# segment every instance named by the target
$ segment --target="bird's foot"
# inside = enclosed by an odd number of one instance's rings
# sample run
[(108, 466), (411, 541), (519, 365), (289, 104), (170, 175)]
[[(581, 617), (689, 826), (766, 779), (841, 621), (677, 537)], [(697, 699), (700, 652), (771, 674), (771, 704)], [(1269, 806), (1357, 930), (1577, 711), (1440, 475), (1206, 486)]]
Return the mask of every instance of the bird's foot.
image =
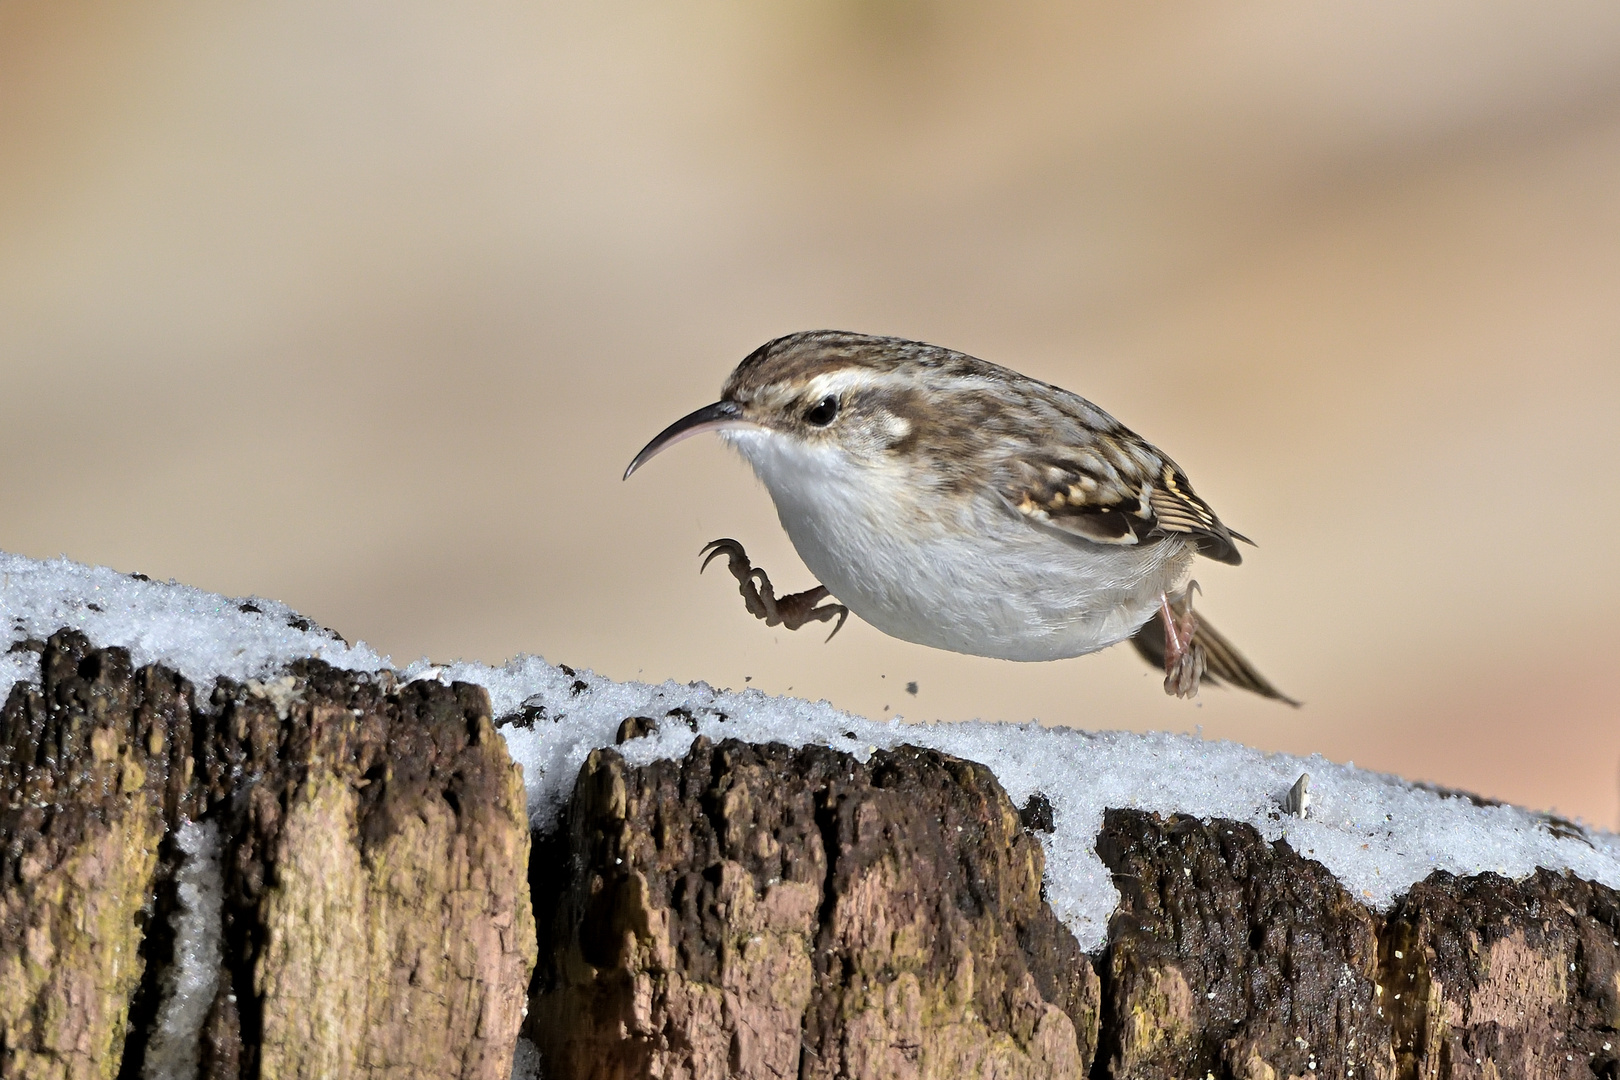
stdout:
[(828, 636), (828, 642), (841, 628), (848, 614), (848, 608), (836, 602), (820, 604), (831, 595), (825, 586), (818, 585), (812, 589), (778, 598), (765, 570), (752, 566), (742, 545), (734, 539), (724, 538), (709, 542), (699, 554), (704, 556), (700, 572), (722, 553), (727, 557), (729, 570), (739, 583), (739, 591), (749, 612), (770, 626), (780, 625), (792, 632), (809, 622), (825, 622), (836, 618), (837, 622)]
[(1180, 611), (1167, 594), (1161, 594), (1160, 614), (1165, 628), (1165, 693), (1187, 699), (1196, 696), (1208, 662), (1203, 647), (1193, 639), (1199, 623), (1193, 609), (1193, 592), (1200, 589), (1194, 580), (1188, 584), (1180, 599)]

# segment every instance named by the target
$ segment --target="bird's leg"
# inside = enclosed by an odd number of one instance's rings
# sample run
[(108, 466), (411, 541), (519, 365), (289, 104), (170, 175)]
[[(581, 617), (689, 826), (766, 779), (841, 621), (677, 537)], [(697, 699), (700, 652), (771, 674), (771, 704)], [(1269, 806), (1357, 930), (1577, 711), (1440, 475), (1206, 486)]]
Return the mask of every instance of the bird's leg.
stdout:
[(837, 622), (828, 636), (828, 642), (841, 628), (848, 614), (847, 606), (834, 602), (819, 607), (820, 602), (831, 595), (825, 586), (818, 585), (810, 590), (777, 598), (766, 571), (752, 566), (741, 544), (734, 539), (724, 538), (710, 542), (700, 553), (705, 556), (700, 571), (721, 554), (727, 555), (729, 572), (739, 581), (739, 590), (750, 613), (770, 626), (780, 625), (791, 631), (813, 621), (826, 622), (836, 617)]
[(1192, 596), (1198, 587), (1195, 581), (1189, 583), (1183, 594), (1183, 610), (1178, 613), (1168, 594), (1161, 594), (1160, 614), (1165, 628), (1165, 678), (1164, 687), (1167, 694), (1185, 698), (1195, 697), (1206, 666), (1205, 650), (1193, 639), (1199, 622), (1193, 610)]

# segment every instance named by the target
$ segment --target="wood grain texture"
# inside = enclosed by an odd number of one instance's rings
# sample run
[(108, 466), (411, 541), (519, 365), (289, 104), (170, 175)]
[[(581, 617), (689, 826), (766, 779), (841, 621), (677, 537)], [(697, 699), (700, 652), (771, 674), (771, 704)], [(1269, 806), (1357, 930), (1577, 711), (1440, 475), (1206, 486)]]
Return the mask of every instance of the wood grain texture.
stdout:
[(122, 649), (95, 650), (79, 635), (63, 633), (42, 644), (42, 685), (17, 687), (5, 707), (0, 779), (0, 1076), (59, 1077), (138, 1075), (164, 991), (160, 975), (173, 961), (173, 875), (181, 855), (171, 837), (185, 818), (218, 827), (224, 889), (220, 989), (196, 1037), (200, 1074), (209, 1077), (483, 1077), (506, 1080), (536, 948), (527, 885), (529, 838), (521, 774), (492, 725), (483, 689), (345, 672), (307, 661), (271, 683), (217, 686), (206, 711), (192, 711), (188, 686), (160, 667), (133, 671)]

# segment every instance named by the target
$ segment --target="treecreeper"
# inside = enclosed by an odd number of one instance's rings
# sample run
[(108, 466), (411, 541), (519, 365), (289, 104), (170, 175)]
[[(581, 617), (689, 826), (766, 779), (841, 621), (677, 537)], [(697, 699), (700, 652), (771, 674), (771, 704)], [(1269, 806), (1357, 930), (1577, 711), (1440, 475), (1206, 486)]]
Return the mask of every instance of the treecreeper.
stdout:
[(723, 554), (754, 616), (787, 629), (834, 620), (833, 635), (850, 612), (895, 638), (955, 652), (1020, 661), (1053, 660), (1088, 654), (1129, 639), (1150, 662), (1164, 667), (1166, 693), (1192, 698), (1203, 681), (1231, 685), (1297, 706), (1193, 609), (1193, 562), (1200, 555), (1235, 566), (1248, 539), (1225, 525), (1168, 456), (1080, 395), (959, 352), (909, 339), (812, 330), (777, 338), (748, 355), (726, 379), (719, 400), (676, 421), (648, 443), (626, 468), (625, 479), (665, 448), (689, 436), (712, 431), (743, 455), (766, 487), (794, 548), (821, 584), (781, 598), (736, 539), (717, 539), (703, 548), (703, 567)]

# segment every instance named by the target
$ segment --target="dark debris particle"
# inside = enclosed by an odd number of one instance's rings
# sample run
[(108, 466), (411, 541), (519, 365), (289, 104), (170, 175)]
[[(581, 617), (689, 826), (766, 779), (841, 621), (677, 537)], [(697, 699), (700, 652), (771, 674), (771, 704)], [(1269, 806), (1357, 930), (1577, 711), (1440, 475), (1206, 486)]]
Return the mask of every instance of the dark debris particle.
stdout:
[(621, 745), (634, 739), (646, 737), (656, 733), (659, 729), (656, 721), (652, 718), (644, 716), (632, 716), (623, 720), (619, 726), (615, 738), (615, 745)]
[(312, 621), (297, 615), (291, 615), (287, 617), (287, 625), (302, 632), (309, 632), (314, 631), (317, 627)]
[(525, 703), (518, 712), (506, 715), (498, 719), (495, 724), (496, 728), (511, 727), (526, 730), (532, 729), (535, 723), (548, 719), (547, 709), (542, 704), (531, 704)]
[(8, 653), (31, 652), (38, 654), (43, 654), (46, 642), (30, 639), (14, 642), (8, 649)]
[(1577, 840), (1586, 844), (1590, 847), (1594, 846), (1581, 825), (1559, 815), (1548, 813), (1540, 814), (1543, 826), (1549, 834), (1556, 838)]
[(687, 709), (683, 707), (677, 707), (666, 712), (666, 717), (679, 718), (694, 733), (698, 733), (698, 722), (695, 716)]
[(576, 671), (564, 663), (563, 665), (559, 665), (559, 669), (567, 676), (571, 678), (576, 676)]
[(905, 689), (908, 694), (915, 696), (919, 693), (918, 683), (915, 681), (911, 681), (906, 684)]
[(245, 602), (239, 605), (239, 611), (243, 613), (263, 613), (261, 608), (250, 602)]
[(102, 613), (104, 609), (100, 606), (94, 603), (86, 603), (86, 608), (91, 611), (99, 613)]
[(570, 685), (570, 695), (577, 696), (589, 690), (589, 685), (582, 680), (577, 679)]
[(857, 740), (858, 738), (857, 733), (851, 730), (843, 732), (843, 736), (851, 740)]
[(150, 582), (152, 579), (147, 575), (140, 573), (130, 573), (128, 576), (135, 580), (146, 582)]
[(1055, 831), (1055, 820), (1054, 809), (1048, 797), (1043, 792), (1034, 792), (1019, 811), (1020, 820), (1025, 829), (1032, 831), (1038, 831), (1050, 834)]

